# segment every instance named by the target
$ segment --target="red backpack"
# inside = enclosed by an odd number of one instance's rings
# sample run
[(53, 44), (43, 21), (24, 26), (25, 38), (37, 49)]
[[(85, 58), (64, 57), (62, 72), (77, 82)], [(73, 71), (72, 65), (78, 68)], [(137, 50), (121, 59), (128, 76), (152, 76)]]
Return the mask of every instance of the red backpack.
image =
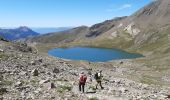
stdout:
[(81, 83), (85, 83), (87, 79), (87, 77), (85, 75), (81, 74), (79, 80)]

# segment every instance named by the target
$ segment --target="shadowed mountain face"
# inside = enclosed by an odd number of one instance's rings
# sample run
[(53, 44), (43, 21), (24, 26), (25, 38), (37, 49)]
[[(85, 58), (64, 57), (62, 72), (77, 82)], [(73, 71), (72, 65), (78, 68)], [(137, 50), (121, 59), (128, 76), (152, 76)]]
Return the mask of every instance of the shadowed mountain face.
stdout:
[(89, 28), (89, 32), (87, 33), (86, 37), (96, 37), (106, 32), (112, 28), (116, 26), (117, 23), (126, 18), (127, 17), (117, 17), (117, 18), (110, 20), (105, 21), (101, 23), (97, 24), (94, 25)]
[(25, 38), (34, 36), (38, 36), (39, 34), (33, 31), (27, 27), (23, 26), (25, 27), (21, 27), (14, 29), (0, 29), (0, 36), (1, 36), (6, 39), (9, 40), (15, 40)]
[(121, 48), (125, 49), (132, 50), (146, 54), (150, 54), (151, 53), (147, 53), (151, 51), (152, 53), (157, 52), (167, 53), (167, 49), (168, 51), (170, 47), (170, 38), (169, 40), (170, 34), (170, 0), (156, 0), (142, 8), (141, 9), (130, 16), (126, 17), (121, 17), (110, 20), (97, 24), (94, 25), (90, 27), (79, 27), (69, 30), (62, 32), (49, 34), (40, 36), (33, 39), (32, 40), (34, 41), (46, 43), (50, 42), (51, 43), (57, 43), (62, 41), (66, 41), (69, 43), (73, 42), (78, 44), (79, 45), (84, 44), (82, 43), (87, 43), (92, 46), (111, 47)]

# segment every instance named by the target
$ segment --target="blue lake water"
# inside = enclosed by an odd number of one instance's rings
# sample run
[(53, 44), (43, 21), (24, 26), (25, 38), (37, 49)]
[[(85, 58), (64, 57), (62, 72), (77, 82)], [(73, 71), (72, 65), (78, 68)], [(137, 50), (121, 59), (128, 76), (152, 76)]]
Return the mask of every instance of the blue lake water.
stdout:
[(144, 57), (140, 54), (129, 53), (122, 50), (116, 49), (99, 48), (85, 47), (70, 47), (68, 48), (57, 48), (49, 50), (48, 53), (50, 55), (61, 58), (73, 60), (85, 60), (93, 62), (104, 62), (112, 60), (123, 59), (131, 59), (135, 58)]

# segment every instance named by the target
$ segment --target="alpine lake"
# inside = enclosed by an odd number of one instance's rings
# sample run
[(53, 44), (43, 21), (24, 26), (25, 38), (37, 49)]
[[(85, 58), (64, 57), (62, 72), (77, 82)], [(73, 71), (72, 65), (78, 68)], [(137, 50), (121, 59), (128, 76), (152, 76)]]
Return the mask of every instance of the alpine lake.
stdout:
[(145, 57), (143, 55), (134, 53), (129, 53), (125, 51), (118, 49), (101, 48), (89, 47), (69, 47), (67, 48), (58, 48), (50, 49), (48, 52), (48, 54), (53, 56), (55, 57), (64, 58), (62, 59), (77, 60), (84, 60), (92, 62), (106, 62), (111, 60), (128, 59), (133, 59), (141, 57)]

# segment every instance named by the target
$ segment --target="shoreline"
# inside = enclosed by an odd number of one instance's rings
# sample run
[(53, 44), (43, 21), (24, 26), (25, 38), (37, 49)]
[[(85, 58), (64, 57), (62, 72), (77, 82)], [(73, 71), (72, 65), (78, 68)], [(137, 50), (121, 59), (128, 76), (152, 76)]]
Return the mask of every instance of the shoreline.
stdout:
[[(105, 61), (98, 61), (100, 62), (104, 62), (102, 63), (107, 62), (111, 62), (117, 60), (131, 60), (142, 59), (146, 58), (146, 56), (142, 54), (134, 52), (129, 52), (129, 51), (117, 48), (111, 48), (96, 46), (90, 46), (76, 45), (72, 46), (74, 45), (70, 46), (67, 46), (63, 45), (51, 44), (53, 45), (48, 48), (47, 49), (45, 45), (43, 48), (44, 49), (45, 47), (45, 52), (40, 50), (39, 51), (39, 47), (38, 50), (39, 52), (47, 54), (51, 56), (56, 57), (54, 56), (49, 54), (48, 51), (53, 49), (62, 48), (66, 48), (81, 47), (95, 48), (108, 49), (113, 49), (122, 51), (128, 53), (132, 54), (136, 54), (141, 55), (141, 57), (133, 58), (127, 59), (129, 58), (125, 59), (127, 58), (122, 59), (118, 59)], [(57, 57), (55, 58), (58, 58), (63, 59), (71, 61), (85, 61), (90, 62), (92, 61), (84, 60), (74, 60), (68, 59)], [(40, 45), (42, 44), (37, 44)], [(44, 44), (47, 45), (49, 44)], [(96, 62), (97, 64), (97, 61)]]

